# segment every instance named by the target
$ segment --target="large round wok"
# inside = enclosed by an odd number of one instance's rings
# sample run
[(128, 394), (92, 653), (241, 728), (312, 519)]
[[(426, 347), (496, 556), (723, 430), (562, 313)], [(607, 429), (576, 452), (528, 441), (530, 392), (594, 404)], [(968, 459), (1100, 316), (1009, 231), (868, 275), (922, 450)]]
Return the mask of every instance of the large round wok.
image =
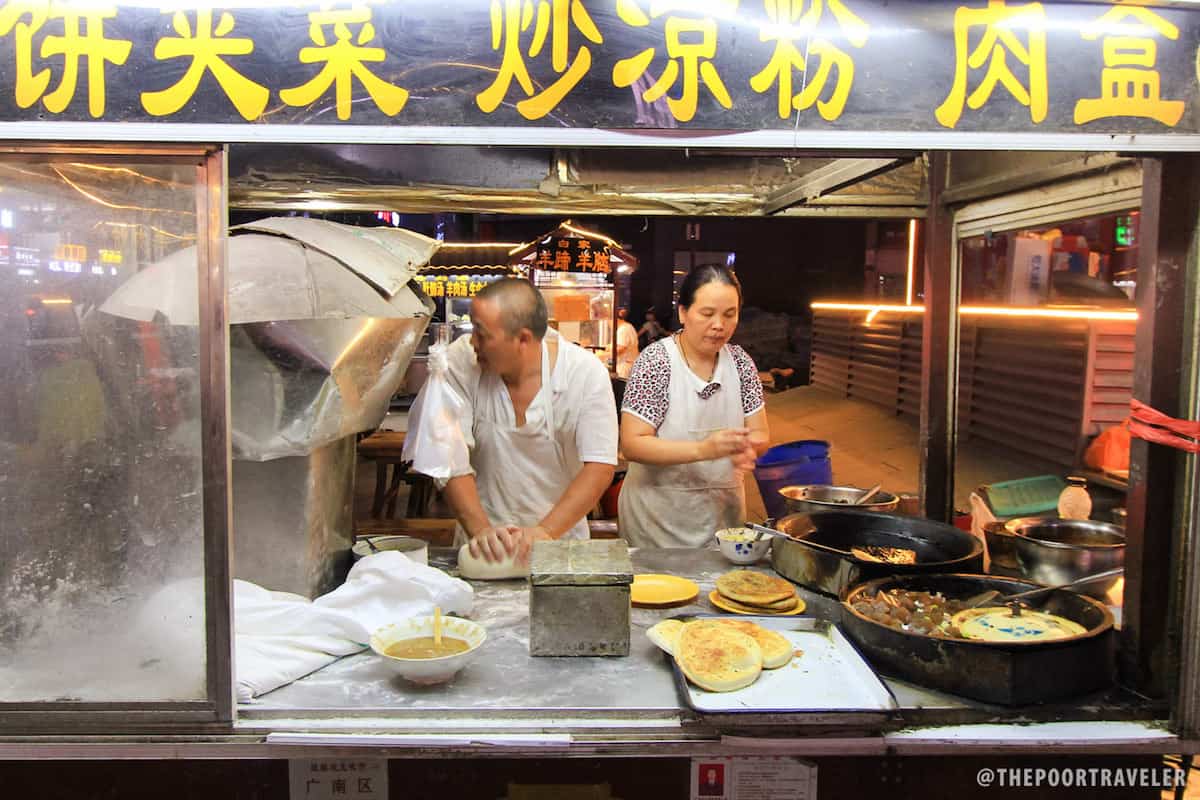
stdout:
[(1064, 589), (1032, 602), (1036, 608), (1075, 621), (1088, 630), (1085, 634), (1051, 641), (997, 642), (929, 636), (894, 628), (863, 615), (853, 607), (857, 600), (895, 589), (935, 592), (952, 599), (967, 599), (989, 589), (1011, 594), (1038, 588), (1038, 584), (1020, 579), (983, 575), (944, 574), (899, 576), (874, 580), (852, 588), (842, 600), (842, 627), (878, 671), (916, 684), (991, 703), (1019, 705), (1057, 700), (1107, 687), (1113, 682), (1115, 671), (1115, 640), (1112, 615), (1104, 604)]
[[(875, 578), (896, 575), (955, 572), (982, 572), (983, 546), (973, 535), (948, 525), (919, 518), (861, 511), (840, 510), (787, 515), (775, 522), (775, 528), (789, 537), (775, 537), (772, 549), (772, 565), (779, 574), (810, 589), (838, 597), (852, 585)], [(857, 557), (849, 551), (855, 548), (898, 548), (915, 551), (915, 563), (883, 563)]]

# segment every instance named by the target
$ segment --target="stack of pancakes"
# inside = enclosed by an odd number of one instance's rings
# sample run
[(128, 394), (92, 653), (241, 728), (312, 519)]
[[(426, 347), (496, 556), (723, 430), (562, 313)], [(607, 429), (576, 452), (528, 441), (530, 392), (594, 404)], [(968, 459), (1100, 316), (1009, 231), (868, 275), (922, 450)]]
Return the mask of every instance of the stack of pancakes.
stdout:
[(701, 619), (689, 622), (669, 618), (657, 624), (646, 632), (653, 642), (674, 657), (685, 677), (693, 684), (710, 691), (727, 693), (754, 684), (763, 669), (774, 669), (786, 665), (793, 658), (793, 645), (781, 634), (747, 621), (728, 619)]
[(792, 583), (780, 577), (750, 570), (738, 570), (725, 574), (716, 580), (716, 590), (724, 602), (732, 609), (753, 614), (776, 614), (788, 612), (796, 608), (800, 601)]

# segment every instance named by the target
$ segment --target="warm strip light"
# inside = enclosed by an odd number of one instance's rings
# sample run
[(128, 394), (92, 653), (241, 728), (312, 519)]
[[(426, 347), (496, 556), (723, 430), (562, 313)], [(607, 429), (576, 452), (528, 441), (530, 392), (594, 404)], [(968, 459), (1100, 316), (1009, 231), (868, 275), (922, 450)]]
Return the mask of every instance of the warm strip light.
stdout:
[(446, 242), (441, 244), (440, 248), (486, 248), (498, 247), (518, 248), (524, 245), (506, 242), (497, 242), (493, 243), (489, 242), (475, 243)]
[(909, 223), (906, 280), (906, 292), (905, 299), (906, 305), (912, 305), (913, 301), (913, 289), (915, 258), (915, 250), (917, 230), (917, 219), (911, 219)]
[(43, 305), (63, 305), (72, 304), (73, 300), (69, 298), (48, 298), (40, 300)]
[[(1077, 308), (1039, 308), (1017, 307), (961, 306), (958, 312), (964, 316), (1004, 316), (1018, 318), (1044, 318), (1121, 321), (1138, 321), (1138, 311), (1109, 311), (1097, 309)], [(906, 313), (924, 313), (924, 306), (915, 305), (911, 306), (861, 303), (813, 302), (810, 308), (825, 310), (862, 311), (874, 316), (881, 312)]]
[(1095, 309), (1075, 308), (1041, 308), (962, 306), (959, 314), (975, 316), (1000, 316), (1026, 318), (1048, 318), (1123, 321), (1137, 321), (1139, 314), (1135, 311), (1107, 311)]
[(855, 303), (827, 302), (813, 302), (810, 306), (814, 309), (840, 310), (874, 312), (923, 313), (924, 306), (914, 306), (879, 304)]

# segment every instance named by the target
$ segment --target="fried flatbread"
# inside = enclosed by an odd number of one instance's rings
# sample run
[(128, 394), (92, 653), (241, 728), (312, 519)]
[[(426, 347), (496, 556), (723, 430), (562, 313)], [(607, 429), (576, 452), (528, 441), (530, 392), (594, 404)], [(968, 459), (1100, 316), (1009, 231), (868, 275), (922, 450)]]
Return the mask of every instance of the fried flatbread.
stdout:
[(759, 646), (762, 656), (764, 669), (774, 669), (784, 666), (791, 660), (793, 653), (793, 645), (787, 638), (775, 631), (745, 620), (727, 619), (712, 619), (699, 621), (690, 624), (724, 625), (732, 628), (753, 638)]
[(734, 691), (752, 684), (761, 673), (763, 662), (761, 650), (755, 639), (729, 626), (691, 623), (684, 626), (677, 640), (675, 658), (687, 679), (701, 688), (716, 692)]
[(668, 653), (674, 655), (677, 642), (685, 623), (676, 619), (667, 619), (659, 622), (647, 630), (647, 635), (654, 644)]
[(760, 614), (764, 615), (779, 614), (783, 614), (796, 608), (802, 601), (797, 597), (793, 597), (782, 606), (763, 606), (741, 603), (737, 601), (721, 595), (722, 602), (730, 609), (749, 614)]
[(798, 596), (794, 595), (784, 600), (762, 604), (742, 604), (749, 605), (774, 612), (782, 612), (789, 611), (795, 608), (800, 602)]
[(760, 606), (770, 603), (783, 601), (795, 595), (794, 586), (788, 581), (780, 577), (750, 570), (737, 570), (718, 577), (716, 584), (717, 591), (725, 597), (738, 602)]

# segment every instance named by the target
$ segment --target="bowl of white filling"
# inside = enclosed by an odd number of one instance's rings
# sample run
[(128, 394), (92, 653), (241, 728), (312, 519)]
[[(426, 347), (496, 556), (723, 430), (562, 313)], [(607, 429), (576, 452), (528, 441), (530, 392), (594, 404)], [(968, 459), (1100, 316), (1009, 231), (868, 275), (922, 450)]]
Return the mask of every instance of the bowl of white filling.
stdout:
[(771, 537), (764, 536), (756, 539), (756, 533), (749, 529), (741, 527), (718, 530), (715, 535), (722, 554), (729, 561), (736, 564), (749, 564), (757, 562), (767, 554), (771, 546)]

